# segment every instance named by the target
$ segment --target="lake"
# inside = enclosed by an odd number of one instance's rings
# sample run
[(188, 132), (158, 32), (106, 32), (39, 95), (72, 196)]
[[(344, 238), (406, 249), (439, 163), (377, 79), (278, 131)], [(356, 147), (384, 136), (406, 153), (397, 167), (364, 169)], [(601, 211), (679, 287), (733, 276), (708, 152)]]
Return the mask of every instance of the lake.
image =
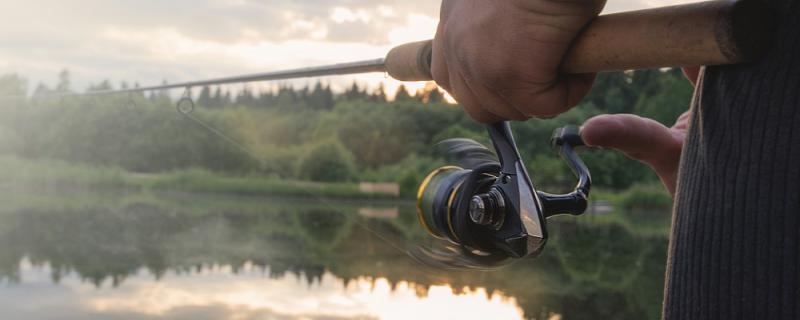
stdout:
[(415, 262), (406, 252), (417, 245), (432, 245), (432, 241), (418, 226), (412, 202), (333, 201), (320, 199), (235, 197), (231, 196), (80, 191), (42, 193), (19, 190), (3, 190), (0, 200), (0, 308), (3, 319), (461, 319), (658, 319), (660, 315), (669, 221), (669, 212), (612, 213), (594, 216), (552, 218), (549, 224), (552, 238), (541, 257), (519, 261), (495, 271), (459, 271), (435, 269)]

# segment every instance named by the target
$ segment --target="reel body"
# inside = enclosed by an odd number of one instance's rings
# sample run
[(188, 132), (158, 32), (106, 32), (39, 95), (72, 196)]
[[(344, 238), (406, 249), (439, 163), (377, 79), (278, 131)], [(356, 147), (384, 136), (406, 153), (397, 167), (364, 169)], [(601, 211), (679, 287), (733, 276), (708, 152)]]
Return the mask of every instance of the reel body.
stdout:
[(490, 158), (491, 151), (471, 140), (457, 139), (444, 142), (447, 152), (461, 157), (466, 164), (465, 168), (453, 166), (442, 167), (430, 173), (423, 182), (418, 191), (417, 210), (420, 223), (434, 237), (447, 240), (459, 246), (462, 255), (472, 255), (480, 261), (500, 261), (509, 258), (520, 258), (539, 255), (547, 240), (546, 218), (558, 214), (580, 215), (585, 211), (591, 184), (591, 178), (588, 170), (572, 148), (583, 145), (577, 127), (571, 126), (556, 130), (551, 141), (552, 146), (568, 163), (580, 180), (573, 192), (563, 195), (555, 195), (537, 191), (534, 187), (516, 146), (508, 122), (486, 125), (499, 161)]

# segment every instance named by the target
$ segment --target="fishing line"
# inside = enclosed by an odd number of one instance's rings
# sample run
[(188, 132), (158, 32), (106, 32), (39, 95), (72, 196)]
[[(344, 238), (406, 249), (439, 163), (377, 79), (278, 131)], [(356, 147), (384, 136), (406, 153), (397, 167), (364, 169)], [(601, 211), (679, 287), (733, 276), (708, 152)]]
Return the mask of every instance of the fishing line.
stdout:
[[(10, 95), (0, 96), (0, 99), (30, 98), (34, 99), (57, 98), (63, 105), (63, 100), (68, 97), (79, 96), (89, 97), (103, 95), (127, 94), (127, 101), (123, 104), (123, 108), (132, 109), (138, 106), (132, 97), (134, 93), (184, 88), (184, 92), (175, 105), (177, 112), (218, 137), (224, 141), (232, 145), (259, 163), (265, 165), (266, 161), (256, 153), (234, 139), (197, 117), (193, 115), (196, 105), (191, 95), (191, 88), (195, 86), (205, 86), (275, 80), (303, 78), (325, 76), (379, 72), (387, 74), (383, 58), (364, 61), (290, 70), (284, 71), (263, 73), (206, 80), (125, 89), (93, 91), (82, 93), (50, 93), (39, 96), (28, 97), (27, 95)], [(409, 256), (412, 260), (417, 261), (409, 252), (382, 235), (356, 219), (355, 224), (379, 238), (393, 248)], [(335, 210), (335, 206), (322, 197), (311, 192), (306, 189), (301, 188), (301, 190), (330, 208)]]
[[(188, 88), (176, 105), (176, 110), (182, 115), (191, 120), (203, 128), (209, 131), (223, 140), (231, 144), (264, 166), (268, 162), (256, 153), (234, 139), (193, 115), (195, 104), (191, 96)], [(366, 231), (372, 234), (396, 250), (410, 257), (412, 261), (417, 261), (408, 251), (379, 233), (360, 221), (358, 217), (353, 222)], [(331, 202), (320, 196), (304, 188), (300, 188), (303, 192), (319, 201), (330, 209), (335, 210), (337, 209)]]

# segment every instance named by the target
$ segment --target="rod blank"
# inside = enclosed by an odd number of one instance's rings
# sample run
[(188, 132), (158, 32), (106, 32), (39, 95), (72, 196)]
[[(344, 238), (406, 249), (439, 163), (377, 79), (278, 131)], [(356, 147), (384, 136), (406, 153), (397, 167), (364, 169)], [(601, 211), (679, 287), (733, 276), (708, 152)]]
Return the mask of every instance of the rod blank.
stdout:
[(123, 93), (152, 91), (203, 86), (218, 85), (263, 81), (269, 81), (328, 76), (335, 75), (358, 74), (378, 72), (385, 72), (384, 59), (369, 60), (316, 67), (303, 68), (283, 71), (261, 73), (205, 80), (169, 84), (117, 90), (91, 91), (80, 95), (101, 95)]
[[(562, 70), (569, 73), (579, 73), (669, 67), (683, 67), (707, 65), (721, 65), (748, 62), (757, 58), (768, 48), (775, 21), (766, 4), (759, 0), (718, 0), (666, 7), (598, 16), (578, 37), (562, 63)], [(264, 73), (129, 89), (88, 92), (92, 95), (149, 91), (237, 83), (378, 72), (386, 72), (393, 78), (403, 81), (431, 81), (432, 41), (428, 40), (399, 46), (391, 50), (385, 58), (325, 66)]]

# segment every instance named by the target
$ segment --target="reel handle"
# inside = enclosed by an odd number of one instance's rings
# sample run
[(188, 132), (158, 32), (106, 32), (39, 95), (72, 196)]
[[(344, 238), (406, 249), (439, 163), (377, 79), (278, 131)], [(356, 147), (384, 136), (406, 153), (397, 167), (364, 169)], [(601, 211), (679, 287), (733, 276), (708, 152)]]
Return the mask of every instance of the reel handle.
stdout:
[(576, 126), (572, 125), (556, 129), (551, 140), (551, 145), (555, 151), (567, 161), (568, 165), (579, 179), (579, 181), (573, 192), (563, 195), (557, 195), (546, 193), (541, 191), (537, 191), (542, 204), (543, 213), (546, 218), (561, 214), (580, 215), (584, 213), (588, 205), (588, 198), (592, 183), (591, 175), (589, 170), (581, 159), (574, 150), (574, 148), (585, 145), (580, 135), (580, 129)]

